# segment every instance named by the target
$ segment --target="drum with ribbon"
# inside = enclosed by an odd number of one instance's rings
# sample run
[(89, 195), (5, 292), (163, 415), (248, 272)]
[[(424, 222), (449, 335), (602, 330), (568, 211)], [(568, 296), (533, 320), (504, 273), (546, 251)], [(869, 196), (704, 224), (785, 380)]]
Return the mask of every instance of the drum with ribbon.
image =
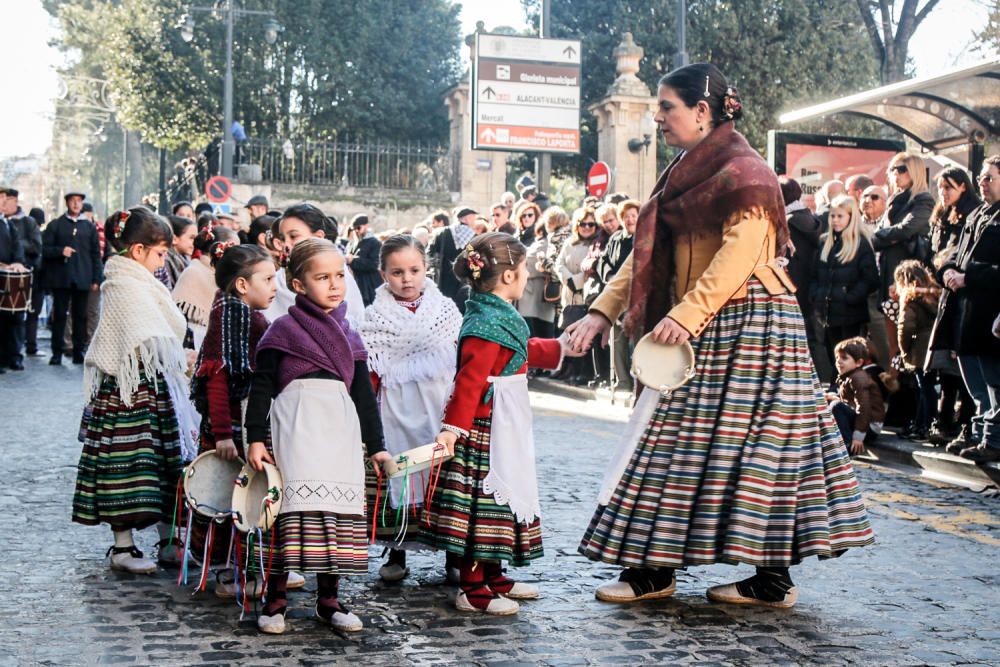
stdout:
[(693, 347), (687, 342), (677, 345), (657, 343), (653, 338), (653, 334), (649, 333), (642, 337), (637, 344), (633, 353), (631, 373), (633, 377), (645, 386), (668, 395), (673, 391), (687, 383), (695, 374), (694, 367), (695, 363)]
[(443, 444), (436, 443), (426, 445), (407, 450), (401, 453), (383, 464), (383, 469), (386, 475), (391, 479), (401, 478), (408, 475), (412, 476), (423, 471), (437, 468), (452, 457), (448, 454), (447, 449)]
[(22, 271), (16, 271), (8, 269), (0, 269), (0, 312), (24, 312), (29, 310), (31, 302), (32, 282), (32, 274), (30, 270)]
[(246, 533), (257, 530), (266, 531), (270, 529), (280, 511), (283, 485), (281, 474), (275, 465), (263, 462), (264, 470), (260, 473), (247, 463), (238, 474), (234, 485), (231, 490), (231, 500), (232, 514), (236, 528), (241, 532)]
[(222, 458), (213, 450), (205, 452), (197, 457), (186, 467), (183, 478), (183, 488), (186, 503), (193, 512), (211, 519), (220, 521), (232, 515), (231, 505), (233, 486), (243, 466), (243, 462), (237, 458), (229, 461)]

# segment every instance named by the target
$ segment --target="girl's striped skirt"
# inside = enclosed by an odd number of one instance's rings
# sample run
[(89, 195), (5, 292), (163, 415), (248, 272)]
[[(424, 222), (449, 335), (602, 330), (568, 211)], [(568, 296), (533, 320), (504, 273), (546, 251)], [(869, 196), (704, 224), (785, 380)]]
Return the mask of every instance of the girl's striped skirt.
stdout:
[(728, 302), (698, 340), (692, 340), (697, 372), (688, 384), (660, 400), (608, 504), (597, 509), (578, 549), (588, 558), (631, 568), (680, 567), (724, 562), (776, 567), (789, 566), (808, 556), (832, 557), (849, 548), (872, 544), (873, 536), (849, 457), (821, 390), (810, 358), (803, 320), (793, 294), (770, 296), (758, 281), (750, 280), (748, 297)]
[(158, 375), (155, 382), (142, 376), (131, 407), (125, 406), (120, 397), (117, 379), (109, 376), (105, 378), (91, 403), (93, 411), (88, 423), (78, 469), (72, 512), (73, 521), (87, 525), (108, 524), (115, 530), (140, 529), (162, 521), (170, 521), (176, 500), (177, 483), (183, 467), (177, 419), (164, 377)]
[[(344, 575), (366, 575), (368, 568), (368, 547), (365, 515), (352, 515), (318, 511), (280, 513), (272, 529), (274, 544), (273, 568), (275, 572), (297, 571)], [(264, 535), (264, 562), (269, 560), (269, 534)]]
[(516, 521), (508, 506), (496, 504), (493, 495), (482, 492), (482, 483), (489, 471), (491, 423), (489, 419), (476, 419), (469, 436), (458, 440), (455, 446), (455, 456), (444, 464), (438, 484), (431, 501), (427, 503), (421, 518), (417, 539), (431, 547), (476, 560), (504, 560), (515, 566), (525, 565), (543, 555), (540, 522), (538, 518), (527, 526)]

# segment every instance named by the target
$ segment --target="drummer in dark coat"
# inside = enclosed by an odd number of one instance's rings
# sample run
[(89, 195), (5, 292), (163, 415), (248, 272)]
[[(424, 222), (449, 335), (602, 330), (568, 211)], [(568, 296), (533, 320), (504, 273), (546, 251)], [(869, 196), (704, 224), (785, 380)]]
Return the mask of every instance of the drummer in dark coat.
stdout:
[[(0, 374), (5, 373), (5, 368), (9, 367), (14, 370), (24, 370), (21, 354), (24, 334), (24, 312), (8, 312), (0, 311)], [(0, 270), (22, 272), (26, 270), (23, 244), (15, 226), (3, 213), (7, 197), (7, 190), (0, 188)]]
[(51, 365), (61, 365), (63, 331), (66, 325), (67, 311), (72, 308), (73, 363), (83, 364), (86, 343), (88, 290), (98, 290), (103, 278), (103, 270), (98, 232), (94, 224), (82, 215), (84, 193), (70, 192), (65, 197), (67, 212), (50, 222), (43, 233), (43, 286), (53, 292), (53, 324)]

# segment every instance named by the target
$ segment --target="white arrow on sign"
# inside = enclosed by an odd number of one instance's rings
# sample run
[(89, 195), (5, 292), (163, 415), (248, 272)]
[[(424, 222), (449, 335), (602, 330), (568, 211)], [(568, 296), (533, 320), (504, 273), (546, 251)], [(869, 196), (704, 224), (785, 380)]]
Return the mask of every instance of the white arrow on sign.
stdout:
[(496, 136), (492, 129), (488, 128), (481, 133), (481, 138), (485, 141), (490, 141), (490, 142), (494, 141)]

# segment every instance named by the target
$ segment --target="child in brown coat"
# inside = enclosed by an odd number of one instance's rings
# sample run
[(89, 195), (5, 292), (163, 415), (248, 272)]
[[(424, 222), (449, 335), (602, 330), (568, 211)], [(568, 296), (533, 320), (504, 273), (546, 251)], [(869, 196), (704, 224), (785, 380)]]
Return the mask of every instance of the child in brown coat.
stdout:
[(832, 411), (845, 443), (849, 443), (849, 450), (852, 455), (862, 454), (866, 445), (873, 443), (881, 432), (885, 415), (885, 405), (881, 389), (873, 377), (865, 368), (870, 359), (867, 341), (860, 336), (840, 341), (835, 347), (835, 362), (838, 373), (837, 383), (838, 393), (829, 395)]

